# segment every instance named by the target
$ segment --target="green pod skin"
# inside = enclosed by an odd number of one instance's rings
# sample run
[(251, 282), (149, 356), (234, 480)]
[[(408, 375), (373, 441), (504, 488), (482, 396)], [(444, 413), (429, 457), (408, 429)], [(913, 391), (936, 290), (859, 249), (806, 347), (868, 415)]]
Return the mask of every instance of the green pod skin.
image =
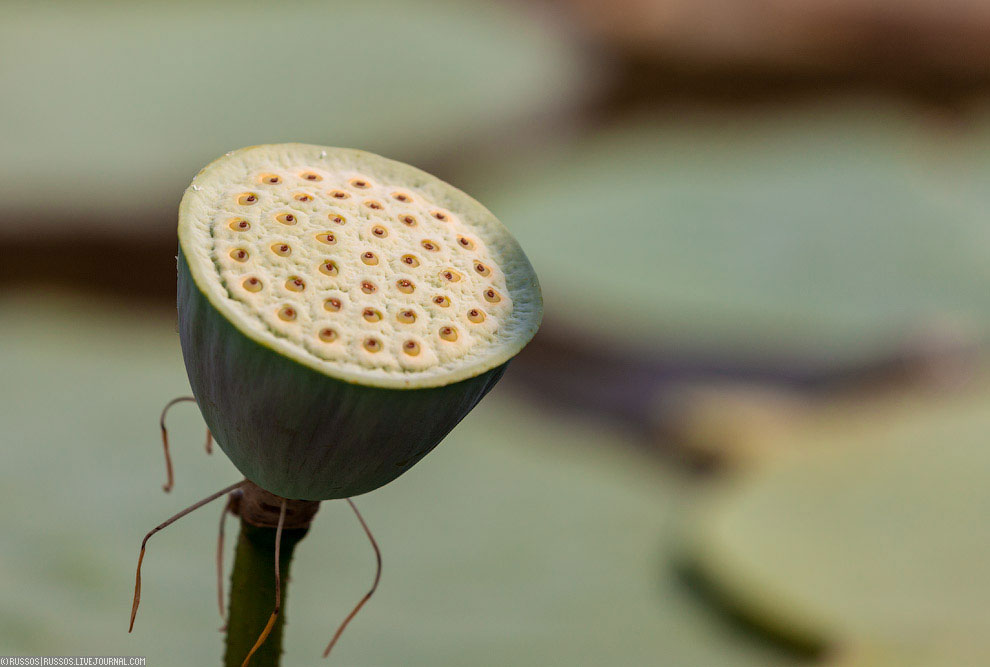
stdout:
[(507, 362), (473, 377), (445, 386), (410, 389), (391, 389), (357, 385), (327, 376), (282, 355), (247, 337), (213, 307), (192, 277), (181, 247), (178, 256), (178, 321), (183, 358), (192, 390), (205, 420), (216, 441), (242, 474), (263, 489), (284, 498), (315, 501), (353, 497), (390, 483), (430, 452), (493, 387), (506, 370)]

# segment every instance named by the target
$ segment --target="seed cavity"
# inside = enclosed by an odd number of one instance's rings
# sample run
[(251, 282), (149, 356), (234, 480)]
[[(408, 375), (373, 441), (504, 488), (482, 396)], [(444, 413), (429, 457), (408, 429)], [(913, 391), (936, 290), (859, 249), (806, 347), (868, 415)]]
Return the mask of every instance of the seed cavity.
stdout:
[(313, 201), (313, 196), (309, 194), (305, 193), (298, 193), (294, 195), (294, 200), (301, 202), (308, 202)]
[(362, 312), (362, 316), (366, 322), (376, 322), (381, 321), (383, 317), (381, 312), (376, 309), (368, 307), (370, 308), (365, 308)]
[(240, 262), (244, 262), (247, 260), (249, 255), (248, 252), (240, 248), (230, 250), (230, 257), (236, 261)]
[(425, 250), (430, 251), (439, 251), (439, 246), (435, 243), (429, 239), (425, 239), (421, 241), (421, 245)]
[(366, 294), (371, 294), (377, 291), (377, 287), (373, 283), (369, 281), (362, 281), (361, 286), (361, 291)]
[(329, 214), (328, 218), (332, 222), (336, 224), (343, 225), (346, 221), (345, 217), (338, 214)]
[(326, 260), (319, 266), (319, 271), (325, 275), (333, 277), (333, 276), (337, 276), (339, 272), (337, 264), (332, 260)]
[(348, 199), (351, 195), (345, 191), (340, 190), (335, 188), (335, 190), (331, 190), (328, 194), (335, 199), (341, 200)]
[(292, 276), (286, 281), (285, 285), (286, 289), (295, 292), (300, 292), (304, 291), (305, 287), (305, 283), (300, 277), (296, 276)]
[(444, 340), (450, 342), (455, 342), (458, 338), (458, 333), (456, 328), (449, 326), (445, 326), (440, 328), (439, 332), (440, 338)]
[(250, 223), (245, 220), (241, 219), (234, 219), (229, 222), (229, 228), (234, 231), (245, 231), (250, 229)]
[(439, 274), (442, 279), (448, 282), (459, 282), (462, 278), (461, 274), (451, 269), (445, 269)]
[(384, 205), (380, 202), (376, 200), (365, 200), (362, 204), (366, 207), (373, 210), (384, 210)]
[(339, 312), (342, 307), (342, 303), (340, 299), (333, 297), (324, 300), (324, 309), (330, 312)]
[(260, 292), (263, 286), (261, 282), (258, 278), (252, 276), (245, 279), (242, 284), (243, 288), (248, 291), (255, 293)]
[(418, 223), (416, 217), (412, 215), (407, 214), (400, 216), (399, 220), (405, 225), (409, 227), (415, 227)]
[(406, 279), (400, 279), (396, 281), (397, 288), (402, 292), (406, 294), (410, 294), (414, 292), (415, 288), (414, 284), (410, 280)]
[(410, 254), (402, 255), (401, 261), (405, 264), (412, 267), (417, 267), (421, 264), (418, 259), (415, 255)]
[(334, 245), (336, 242), (336, 236), (330, 231), (317, 234), (315, 238), (321, 243), (328, 245)]
[(396, 192), (391, 194), (392, 198), (400, 202), (407, 203), (412, 201), (412, 197), (406, 193), (400, 192)]
[(249, 192), (245, 192), (237, 196), (237, 203), (244, 206), (254, 205), (258, 200), (258, 196), (254, 193)]
[(501, 301), (501, 297), (498, 292), (490, 288), (484, 291), (484, 299), (490, 303), (497, 303)]
[(297, 221), (295, 214), (283, 212), (275, 216), (275, 219), (280, 223), (286, 225), (295, 225)]
[(368, 338), (364, 340), (363, 345), (364, 349), (371, 353), (375, 353), (379, 352), (382, 348), (382, 344), (378, 339), (374, 338)]
[(288, 244), (282, 243), (275, 243), (270, 247), (273, 253), (280, 256), (285, 257), (291, 255), (292, 249)]
[(449, 220), (449, 215), (442, 211), (436, 210), (431, 211), (430, 215), (434, 218), (439, 221), (446, 222)]
[(304, 179), (304, 180), (317, 182), (323, 180), (322, 176), (314, 172), (308, 171), (300, 174), (300, 178)]
[(297, 312), (293, 307), (289, 306), (284, 306), (278, 310), (278, 317), (282, 320), (287, 322), (291, 322), (297, 320)]
[(405, 310), (398, 313), (396, 317), (397, 321), (401, 323), (408, 324), (413, 324), (416, 320), (416, 313), (412, 310)]
[(320, 330), (318, 335), (320, 340), (326, 343), (330, 343), (336, 341), (338, 337), (337, 333), (334, 329), (330, 328), (324, 328)]
[(482, 263), (476, 261), (474, 264), (475, 271), (480, 275), (486, 277), (491, 275), (491, 269)]
[(450, 300), (447, 296), (439, 295), (433, 298), (433, 303), (441, 307), (445, 308), (450, 306)]
[(372, 234), (379, 238), (385, 238), (389, 235), (387, 229), (380, 225), (372, 226)]
[(416, 341), (412, 340), (406, 340), (402, 347), (403, 352), (409, 356), (416, 356), (420, 354), (420, 345)]
[(361, 178), (352, 178), (349, 182), (350, 185), (355, 188), (364, 190), (365, 189), (369, 189), (371, 186), (369, 182), (365, 179)]
[(276, 174), (266, 173), (260, 175), (259, 179), (261, 183), (275, 185), (280, 184), (282, 181), (281, 177)]
[(477, 309), (472, 309), (468, 311), (467, 316), (468, 320), (473, 323), (480, 323), (484, 321), (486, 317), (484, 311)]
[(463, 236), (459, 236), (457, 240), (460, 247), (470, 250), (474, 250), (476, 246), (472, 240), (467, 238)]
[(378, 257), (372, 251), (367, 251), (361, 254), (361, 261), (365, 264), (371, 266), (377, 265), (379, 262)]

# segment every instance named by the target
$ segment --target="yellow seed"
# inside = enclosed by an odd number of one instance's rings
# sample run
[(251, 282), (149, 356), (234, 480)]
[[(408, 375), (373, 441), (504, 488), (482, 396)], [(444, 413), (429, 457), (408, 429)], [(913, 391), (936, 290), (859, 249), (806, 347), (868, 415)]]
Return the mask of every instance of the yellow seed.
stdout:
[(374, 353), (378, 352), (381, 348), (381, 343), (377, 339), (373, 338), (366, 338), (363, 344), (364, 348), (369, 352)]
[(441, 211), (431, 211), (431, 216), (440, 221), (446, 222), (449, 218), (447, 214)]
[(285, 286), (288, 290), (296, 292), (302, 292), (305, 288), (305, 283), (302, 279), (297, 276), (292, 276), (286, 281)]
[(338, 214), (329, 214), (328, 218), (331, 222), (342, 225), (346, 223), (346, 218)]
[(244, 289), (250, 292), (260, 292), (263, 286), (260, 280), (255, 277), (248, 277), (243, 281), (242, 285)]
[(245, 220), (241, 219), (234, 219), (229, 222), (229, 228), (234, 231), (245, 231), (250, 229), (250, 223)]
[(363, 281), (361, 284), (361, 290), (366, 294), (370, 294), (374, 293), (377, 289), (375, 285), (369, 281)]
[(493, 289), (489, 289), (484, 292), (484, 296), (485, 300), (491, 303), (497, 303), (501, 301), (501, 296)]
[(276, 214), (275, 219), (279, 222), (286, 225), (296, 225), (297, 219), (295, 215), (291, 213), (281, 213), (277, 215)]
[(324, 300), (324, 307), (326, 311), (333, 312), (337, 312), (341, 310), (342, 304), (341, 300), (337, 298), (332, 297)]
[(336, 340), (338, 336), (336, 331), (330, 328), (322, 328), (318, 335), (321, 341), (328, 343), (332, 342)]
[(367, 251), (361, 254), (361, 261), (365, 264), (371, 266), (378, 265), (379, 261), (377, 257), (372, 251)]
[(398, 201), (405, 203), (412, 201), (411, 196), (405, 193), (400, 192), (392, 193), (392, 198)]
[(313, 200), (312, 196), (306, 193), (298, 193), (294, 195), (294, 200), (301, 202), (309, 202)]
[(237, 199), (237, 203), (241, 205), (252, 205), (258, 202), (258, 198), (255, 193), (247, 192), (238, 195)]
[(474, 267), (476, 271), (479, 275), (487, 277), (487, 276), (491, 275), (491, 270), (485, 265), (480, 262), (475, 262)]
[(335, 199), (341, 200), (349, 198), (350, 194), (344, 191), (340, 190), (331, 190), (328, 194)]
[(299, 175), (302, 179), (310, 181), (321, 181), (323, 180), (321, 176), (313, 172), (304, 172)]
[(456, 328), (448, 326), (440, 328), (439, 334), (442, 339), (446, 341), (452, 342), (458, 340), (458, 334)]
[(271, 246), (272, 252), (280, 256), (285, 257), (291, 255), (291, 248), (288, 244), (282, 243), (276, 243)]
[(378, 201), (374, 200), (367, 200), (363, 202), (364, 206), (373, 210), (382, 210), (384, 207), (382, 203)]
[(450, 307), (450, 299), (446, 296), (439, 295), (433, 298), (433, 303), (441, 307)]
[(381, 312), (373, 308), (365, 308), (362, 313), (362, 317), (369, 322), (376, 322), (381, 321), (382, 317)]
[(296, 320), (297, 316), (295, 309), (290, 306), (283, 306), (278, 312), (278, 317), (284, 321), (289, 322)]
[(419, 267), (420, 263), (417, 257), (411, 254), (407, 254), (402, 256), (401, 261), (407, 265), (413, 267)]
[(421, 240), (421, 246), (425, 249), (429, 251), (436, 251), (440, 248), (432, 241), (428, 239)]
[(447, 269), (440, 272), (440, 277), (444, 280), (451, 282), (456, 282), (460, 281), (462, 276), (458, 272), (451, 269)]
[(316, 239), (323, 244), (332, 245), (336, 243), (336, 239), (334, 234), (330, 232), (324, 232), (316, 235)]
[(259, 175), (259, 181), (264, 184), (272, 184), (272, 185), (281, 183), (281, 177), (275, 174), (267, 173)]
[(473, 241), (463, 236), (458, 236), (458, 244), (462, 247), (466, 249), (471, 250), (475, 249), (475, 245)]
[(235, 260), (241, 262), (245, 262), (248, 258), (248, 252), (243, 249), (238, 248), (230, 250), (230, 257)]
[(383, 227), (379, 225), (375, 225), (371, 230), (373, 235), (379, 238), (386, 238), (388, 235), (388, 231)]
[(411, 310), (405, 310), (398, 313), (396, 317), (397, 321), (401, 323), (410, 324), (416, 322), (416, 313)]
[(414, 284), (410, 280), (406, 279), (400, 279), (395, 282), (399, 290), (399, 291), (408, 294), (413, 293), (415, 289)]
[(338, 275), (338, 268), (335, 262), (331, 260), (327, 260), (320, 264), (319, 271), (328, 276), (334, 276)]
[(474, 323), (480, 323), (484, 321), (486, 317), (485, 312), (478, 309), (472, 309), (467, 313), (468, 320)]
[(398, 219), (407, 226), (412, 227), (417, 224), (417, 220), (414, 215), (405, 214)]
[(403, 345), (403, 352), (410, 356), (417, 356), (420, 352), (420, 346), (417, 342), (412, 340), (407, 340)]
[(352, 178), (349, 182), (351, 186), (360, 189), (366, 189), (370, 188), (370, 184), (367, 180), (360, 178)]

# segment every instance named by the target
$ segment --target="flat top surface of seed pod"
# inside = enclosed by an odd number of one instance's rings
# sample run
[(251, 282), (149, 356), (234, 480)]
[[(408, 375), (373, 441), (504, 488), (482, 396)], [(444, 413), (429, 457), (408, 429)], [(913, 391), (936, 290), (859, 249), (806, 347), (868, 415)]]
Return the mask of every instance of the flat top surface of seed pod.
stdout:
[[(417, 467), (395, 483), (356, 501), (384, 551), (385, 569), (381, 587), (335, 649), (335, 665), (497, 666), (557, 664), (584, 667), (667, 664), (688, 667), (791, 667), (799, 663), (719, 617), (678, 578), (670, 557), (678, 548), (676, 522), (691, 494), (688, 480), (647, 464), (618, 433), (553, 419), (497, 390), (453, 432), (428, 466)], [(74, 294), (58, 300), (6, 293), (0, 299), (0, 364), (0, 417), (5, 428), (0, 484), (5, 500), (0, 547), (0, 646), (13, 654), (98, 653), (122, 642), (140, 537), (160, 521), (199, 498), (238, 479), (237, 470), (216, 451), (211, 459), (203, 453), (203, 422), (193, 405), (178, 406), (167, 416), (177, 479), (174, 491), (163, 495), (158, 415), (165, 400), (188, 390), (172, 316), (165, 312), (146, 313)], [(217, 500), (152, 538), (144, 565), (141, 614), (126, 650), (158, 664), (215, 665), (222, 653), (212, 565), (221, 503)], [(325, 502), (296, 554), (288, 594), (284, 666), (316, 664), (334, 626), (366, 591), (374, 573), (374, 558), (365, 536), (345, 503)], [(235, 519), (227, 520), (227, 572), (237, 531)]]
[(866, 103), (843, 106), (797, 107), (766, 114), (709, 115), (648, 120), (620, 127), (552, 155), (514, 163), (498, 176), (479, 177), (472, 187), (498, 215), (514, 221), (514, 231), (541, 272), (551, 322), (565, 322), (575, 331), (629, 344), (657, 342), (703, 352), (711, 349), (756, 355), (809, 355), (846, 362), (887, 350), (919, 329), (944, 320), (976, 329), (985, 338), (990, 330), (990, 240), (987, 233), (985, 171), (979, 172), (988, 135), (928, 127), (900, 109)]
[(785, 633), (831, 641), (861, 640), (895, 647), (914, 644), (986, 646), (986, 628), (990, 626), (990, 577), (986, 564), (990, 548), (990, 524), (986, 521), (990, 500), (990, 447), (990, 391), (983, 390), (975, 396), (938, 399), (933, 406), (906, 400), (899, 408), (853, 428), (812, 432), (795, 442), (791, 454), (743, 479), (719, 497), (701, 522), (697, 558), (707, 576), (746, 614)]
[(355, 383), (394, 388), (440, 386), (477, 375), (509, 360), (532, 338), (543, 314), (538, 280), (523, 251), (502, 224), (483, 206), (459, 190), (415, 168), (362, 151), (296, 144), (249, 147), (226, 155), (205, 168), (194, 180), (180, 206), (179, 242), (195, 282), (214, 307), (246, 335), (296, 361), (331, 376)]
[(528, 7), (482, 0), (383, 0), (330, 4), (316, 0), (288, 3), (238, 3), (220, 0), (146, 2), (127, 6), (105, 0), (36, 2), (15, 0), (5, 4), (0, 35), (0, 85), (5, 101), (0, 107), (0, 142), (5, 156), (0, 165), (0, 234), (76, 231), (81, 218), (88, 232), (133, 237), (156, 231), (167, 234), (175, 202), (195, 169), (222, 152), (249, 144), (300, 140), (358, 146), (409, 159), (432, 159), (491, 136), (492, 128), (511, 129), (538, 116), (564, 110), (583, 97), (586, 79), (580, 57), (566, 35), (547, 22), (535, 21)]

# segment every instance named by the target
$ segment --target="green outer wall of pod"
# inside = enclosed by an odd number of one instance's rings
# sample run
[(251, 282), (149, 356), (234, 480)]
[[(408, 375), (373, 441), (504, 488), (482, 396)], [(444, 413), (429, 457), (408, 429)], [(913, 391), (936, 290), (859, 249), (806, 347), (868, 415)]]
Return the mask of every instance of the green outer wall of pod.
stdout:
[(286, 357), (246, 336), (213, 307), (192, 277), (181, 247), (178, 256), (178, 320), (183, 357), (192, 390), (205, 420), (220, 447), (245, 477), (269, 492), (289, 499), (326, 500), (361, 495), (393, 481), (431, 451), (494, 386), (504, 372), (508, 362), (470, 378), (445, 386), (415, 389), (386, 389), (353, 384), (327, 376)]

